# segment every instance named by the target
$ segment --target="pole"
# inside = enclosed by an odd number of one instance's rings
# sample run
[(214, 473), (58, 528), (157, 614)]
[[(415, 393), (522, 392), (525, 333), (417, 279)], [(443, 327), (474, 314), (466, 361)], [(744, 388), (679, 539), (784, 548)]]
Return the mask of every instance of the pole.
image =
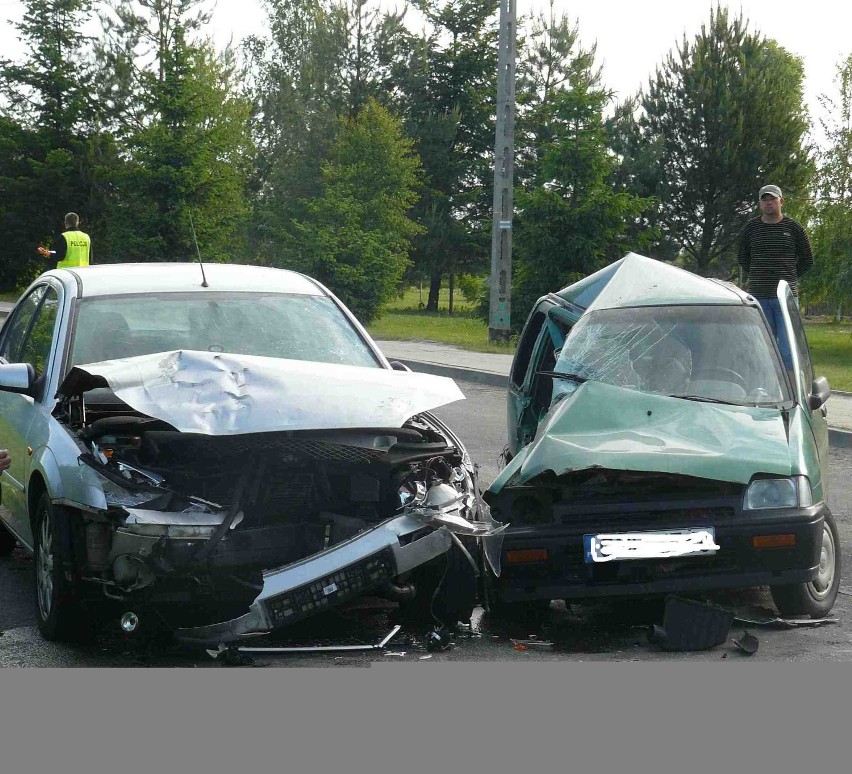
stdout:
[(516, 0), (501, 0), (498, 60), (495, 146), (494, 159), (494, 186), (489, 317), (489, 340), (493, 342), (508, 341), (510, 337), (511, 306), (512, 232), (515, 94), (516, 26)]

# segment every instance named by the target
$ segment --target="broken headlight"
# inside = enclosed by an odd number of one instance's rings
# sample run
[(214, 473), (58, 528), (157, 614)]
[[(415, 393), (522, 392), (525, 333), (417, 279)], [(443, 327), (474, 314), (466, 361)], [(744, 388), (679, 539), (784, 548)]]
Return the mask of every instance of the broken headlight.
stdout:
[(801, 507), (806, 507), (812, 505), (812, 491), (807, 477), (802, 476), (787, 478), (773, 478), (759, 479), (752, 481), (746, 492), (743, 506), (745, 510), (778, 509)]
[(137, 507), (155, 500), (163, 496), (162, 492), (140, 491), (131, 491), (121, 486), (114, 480), (98, 473), (99, 480), (109, 507)]

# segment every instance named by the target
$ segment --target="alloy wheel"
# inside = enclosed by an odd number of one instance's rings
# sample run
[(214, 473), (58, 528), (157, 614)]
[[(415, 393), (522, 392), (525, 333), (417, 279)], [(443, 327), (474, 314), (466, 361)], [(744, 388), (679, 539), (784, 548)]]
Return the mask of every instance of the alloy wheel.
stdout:
[(42, 517), (39, 532), (39, 542), (36, 560), (36, 572), (37, 594), (40, 614), (43, 620), (47, 619), (51, 613), (53, 602), (54, 581), (53, 576), (55, 558), (53, 551), (53, 536), (49, 514), (45, 513)]

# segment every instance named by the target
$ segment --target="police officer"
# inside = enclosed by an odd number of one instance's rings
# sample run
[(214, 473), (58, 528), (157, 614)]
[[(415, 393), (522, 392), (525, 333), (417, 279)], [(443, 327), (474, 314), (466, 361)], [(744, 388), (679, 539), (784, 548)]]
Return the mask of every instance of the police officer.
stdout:
[(55, 250), (47, 250), (39, 247), (39, 251), (43, 256), (55, 255), (57, 262), (56, 268), (65, 268), (89, 266), (91, 258), (91, 241), (89, 235), (79, 229), (79, 217), (77, 213), (69, 212), (65, 216), (64, 220), (65, 230), (56, 241)]

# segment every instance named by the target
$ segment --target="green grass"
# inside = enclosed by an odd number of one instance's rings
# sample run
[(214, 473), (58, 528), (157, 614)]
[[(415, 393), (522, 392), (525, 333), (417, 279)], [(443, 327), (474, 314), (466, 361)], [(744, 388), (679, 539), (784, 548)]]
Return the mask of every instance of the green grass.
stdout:
[(826, 377), (833, 390), (852, 392), (852, 325), (810, 321), (805, 326), (813, 360), (816, 375)]
[(14, 292), (0, 292), (0, 301), (5, 302), (9, 302), (13, 303), (17, 301), (19, 297), (19, 294)]
[(453, 316), (449, 316), (449, 294), (447, 288), (442, 288), (439, 298), (439, 312), (427, 312), (421, 308), (421, 302), (424, 307), (428, 296), (428, 288), (424, 288), (421, 300), (419, 288), (409, 288), (403, 295), (389, 303), (381, 317), (368, 327), (370, 335), (376, 339), (433, 341), (450, 344), (473, 351), (513, 354), (515, 342), (505, 345), (488, 343), (488, 326), (474, 315), (473, 306), (458, 290), (455, 294)]
[[(388, 304), (383, 315), (369, 327), (370, 334), (376, 339), (401, 340), (427, 340), (450, 344), (473, 351), (513, 354), (516, 341), (506, 346), (489, 344), (487, 326), (473, 315), (473, 305), (457, 291), (454, 317), (448, 314), (448, 291), (443, 287), (439, 298), (439, 312), (430, 314), (420, 308), (421, 298), (419, 288), (409, 288), (404, 295)], [(834, 390), (852, 392), (852, 323), (839, 324), (817, 320), (810, 320), (805, 324), (816, 374), (825, 376)], [(422, 297), (424, 306), (428, 295), (428, 288), (424, 288)]]

